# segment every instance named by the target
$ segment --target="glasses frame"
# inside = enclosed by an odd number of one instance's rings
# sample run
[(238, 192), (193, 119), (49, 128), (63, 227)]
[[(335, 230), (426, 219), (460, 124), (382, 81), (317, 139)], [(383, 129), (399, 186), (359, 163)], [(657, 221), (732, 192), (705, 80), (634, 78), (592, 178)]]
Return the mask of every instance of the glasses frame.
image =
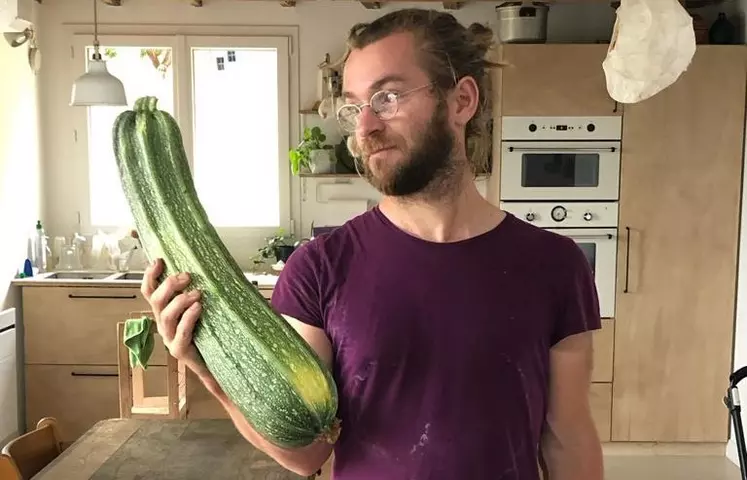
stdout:
[[(387, 89), (383, 89), (376, 92), (371, 96), (368, 102), (359, 104), (351, 103), (347, 103), (338, 108), (336, 114), (336, 118), (341, 129), (349, 133), (353, 133), (357, 129), (358, 119), (365, 107), (371, 107), (373, 112), (380, 120), (385, 121), (394, 117), (399, 111), (399, 100), (409, 95), (418, 91), (432, 86), (435, 82), (428, 82), (428, 83), (412, 88), (403, 92), (398, 92)], [(393, 112), (384, 118), (377, 112), (373, 108), (372, 104), (373, 100), (378, 95), (393, 95), (395, 103)], [(340, 119), (340, 112), (351, 107), (357, 111), (355, 115), (355, 126), (351, 129), (344, 127)]]

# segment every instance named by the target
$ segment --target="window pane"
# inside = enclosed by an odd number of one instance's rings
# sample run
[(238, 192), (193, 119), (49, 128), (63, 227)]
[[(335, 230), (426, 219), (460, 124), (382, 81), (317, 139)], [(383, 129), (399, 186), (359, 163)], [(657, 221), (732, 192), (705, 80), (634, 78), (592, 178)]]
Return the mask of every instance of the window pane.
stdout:
[(278, 123), (278, 52), (271, 48), (201, 48), (192, 49), (194, 96), (194, 174), (197, 193), (212, 223), (219, 227), (277, 227), (280, 222)]
[[(171, 49), (166, 47), (143, 47), (123, 46), (109, 47), (101, 46), (100, 50), (110, 73), (120, 79), (124, 84), (128, 103), (128, 107), (97, 107), (89, 108), (88, 120), (90, 211), (92, 226), (128, 226), (133, 224), (132, 216), (122, 190), (112, 146), (112, 127), (116, 118), (122, 111), (132, 108), (137, 98), (146, 95), (156, 96), (159, 100), (159, 108), (173, 114), (174, 110), (174, 87)], [(91, 58), (94, 49), (90, 45), (87, 49), (87, 58)]]

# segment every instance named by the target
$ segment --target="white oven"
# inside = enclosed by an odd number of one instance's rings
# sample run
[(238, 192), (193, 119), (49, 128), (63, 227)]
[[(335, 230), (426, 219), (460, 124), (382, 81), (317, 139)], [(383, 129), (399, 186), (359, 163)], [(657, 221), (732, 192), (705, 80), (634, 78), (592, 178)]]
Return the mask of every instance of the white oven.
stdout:
[(600, 307), (600, 313), (603, 318), (614, 318), (617, 268), (618, 207), (616, 202), (501, 202), (502, 209), (531, 224), (573, 239), (585, 255), (594, 276)]
[(621, 116), (607, 117), (503, 117), (502, 122), (502, 146), (500, 176), (500, 194), (502, 200), (518, 201), (541, 200), (579, 200), (614, 201), (618, 199), (619, 189), (621, 134)]

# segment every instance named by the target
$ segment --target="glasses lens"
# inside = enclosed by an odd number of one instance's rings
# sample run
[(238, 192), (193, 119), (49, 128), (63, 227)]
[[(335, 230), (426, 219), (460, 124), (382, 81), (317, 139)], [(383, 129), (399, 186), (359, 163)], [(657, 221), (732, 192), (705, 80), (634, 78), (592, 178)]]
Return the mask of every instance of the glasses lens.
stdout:
[(337, 115), (338, 121), (341, 127), (345, 130), (351, 132), (356, 129), (357, 121), (359, 113), (359, 109), (353, 105), (347, 105), (340, 108)]
[(396, 113), (397, 107), (397, 96), (395, 93), (387, 91), (379, 91), (371, 98), (371, 104), (372, 108), (379, 118), (384, 119), (390, 118)]

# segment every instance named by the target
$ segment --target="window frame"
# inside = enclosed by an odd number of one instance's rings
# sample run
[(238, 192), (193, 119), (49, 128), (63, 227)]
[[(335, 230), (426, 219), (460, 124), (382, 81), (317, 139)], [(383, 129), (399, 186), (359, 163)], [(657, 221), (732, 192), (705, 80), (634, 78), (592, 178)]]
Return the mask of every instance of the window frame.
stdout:
[[(225, 35), (192, 28), (185, 32), (177, 30), (165, 32), (155, 26), (145, 29), (153, 32), (133, 33), (117, 33), (115, 27), (110, 34), (105, 26), (101, 26), (98, 40), (102, 46), (149, 46), (158, 45), (173, 48), (174, 115), (182, 133), (190, 170), (194, 172), (193, 141), (193, 77), (191, 47), (269, 47), (278, 48), (278, 92), (281, 103), (278, 109), (278, 162), (279, 172), (278, 185), (280, 214), (278, 227), (215, 227), (221, 238), (228, 243), (229, 248), (240, 255), (249, 254), (264, 243), (264, 238), (275, 234), (278, 228), (294, 232), (292, 176), (286, 154), (293, 144), (292, 139), (299, 133), (292, 114), (298, 110), (298, 69), (293, 47), (296, 34), (271, 32), (261, 28), (254, 32), (229, 32)], [(76, 134), (73, 149), (74, 158), (78, 159), (74, 173), (80, 175), (80, 196), (79, 215), (81, 228), (87, 231), (103, 231), (110, 232), (122, 229), (126, 225), (100, 225), (91, 223), (90, 170), (88, 127), (88, 108), (78, 107), (68, 107)], [(85, 71), (87, 59), (82, 54), (86, 46), (93, 45), (93, 36), (84, 30), (76, 29), (71, 32), (71, 56), (70, 83)]]

